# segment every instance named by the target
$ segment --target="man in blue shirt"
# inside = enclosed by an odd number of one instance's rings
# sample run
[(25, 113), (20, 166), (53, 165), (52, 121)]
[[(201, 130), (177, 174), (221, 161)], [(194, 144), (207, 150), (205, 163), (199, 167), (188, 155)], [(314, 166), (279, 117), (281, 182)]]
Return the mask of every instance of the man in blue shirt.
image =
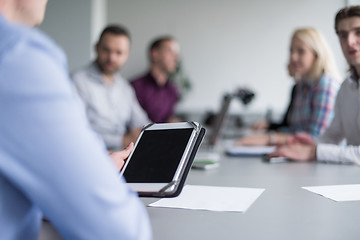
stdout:
[[(148, 217), (142, 204), (134, 193), (130, 192), (118, 175), (115, 165), (109, 157), (102, 142), (90, 128), (76, 92), (69, 78), (64, 54), (51, 40), (36, 30), (28, 28), (42, 22), (47, 0), (0, 0), (0, 172), (0, 239), (37, 239), (41, 225), (42, 213), (46, 216), (56, 228), (64, 239), (151, 239), (151, 232)], [(128, 155), (131, 148), (122, 153), (124, 158)], [(122, 159), (117, 159), (120, 164)]]

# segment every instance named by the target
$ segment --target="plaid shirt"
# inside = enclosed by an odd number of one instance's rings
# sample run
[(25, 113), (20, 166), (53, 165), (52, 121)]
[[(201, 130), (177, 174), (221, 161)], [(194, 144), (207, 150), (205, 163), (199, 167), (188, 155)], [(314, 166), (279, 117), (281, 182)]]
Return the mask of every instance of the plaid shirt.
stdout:
[(322, 75), (319, 80), (312, 82), (302, 81), (296, 84), (295, 89), (295, 94), (291, 108), (288, 117), (288, 121), (291, 132), (306, 132), (310, 134), (314, 137), (316, 137), (323, 133), (330, 124), (334, 115), (334, 108), (336, 96), (339, 89), (340, 83), (335, 79), (327, 75)]

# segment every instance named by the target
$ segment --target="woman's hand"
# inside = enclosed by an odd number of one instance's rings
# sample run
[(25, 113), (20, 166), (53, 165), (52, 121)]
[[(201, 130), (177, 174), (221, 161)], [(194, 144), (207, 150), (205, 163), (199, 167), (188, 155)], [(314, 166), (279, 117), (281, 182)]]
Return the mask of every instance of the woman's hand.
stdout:
[(240, 139), (236, 141), (236, 145), (240, 145), (255, 146), (262, 146), (269, 145), (270, 141), (269, 136), (269, 134), (257, 134), (255, 135), (247, 136)]
[(244, 137), (236, 141), (236, 144), (239, 145), (260, 146), (273, 145), (283, 145), (288, 143), (288, 139), (292, 136), (291, 135), (282, 133), (269, 133), (265, 134), (258, 134)]

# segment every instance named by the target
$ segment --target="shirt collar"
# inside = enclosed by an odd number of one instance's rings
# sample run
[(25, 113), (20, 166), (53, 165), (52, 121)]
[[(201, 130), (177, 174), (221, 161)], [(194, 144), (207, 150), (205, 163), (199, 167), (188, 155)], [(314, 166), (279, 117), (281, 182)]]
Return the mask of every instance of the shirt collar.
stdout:
[(355, 69), (353, 68), (351, 68), (348, 74), (348, 77), (355, 82), (359, 84), (359, 80), (360, 80), (358, 75)]
[[(20, 36), (21, 34), (17, 27), (16, 29), (14, 24), (13, 24), (10, 22), (0, 13), (0, 34), (1, 38), (0, 45), (0, 49), (1, 53), (3, 50), (9, 49), (12, 45), (16, 43), (16, 41)], [(15, 26), (20, 26), (19, 27), (21, 26), (17, 25)]]
[(152, 74), (150, 70), (147, 75), (146, 75), (149, 80), (155, 85), (159, 88), (163, 88), (167, 87), (170, 83), (170, 79), (168, 77), (167, 81), (164, 86), (159, 86), (155, 78)]
[(359, 77), (354, 68), (352, 68), (348, 71), (347, 75), (347, 79), (350, 79), (352, 86), (357, 89), (359, 88), (360, 81)]
[[(102, 84), (105, 84), (105, 80), (104, 79), (101, 71), (96, 61), (94, 61), (89, 65), (88, 69), (89, 73), (92, 77), (93, 80)], [(114, 84), (119, 79), (121, 79), (121, 76), (119, 72), (118, 72), (114, 74)]]
[(298, 83), (300, 88), (300, 89), (305, 90), (310, 90), (313, 84), (313, 82), (311, 81), (306, 80), (302, 80)]

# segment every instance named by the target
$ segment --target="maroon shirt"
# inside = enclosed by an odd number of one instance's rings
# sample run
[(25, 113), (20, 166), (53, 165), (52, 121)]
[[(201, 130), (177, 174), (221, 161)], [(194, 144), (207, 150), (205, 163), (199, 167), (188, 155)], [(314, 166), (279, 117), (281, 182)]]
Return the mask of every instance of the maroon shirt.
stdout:
[(167, 121), (174, 113), (174, 109), (177, 102), (179, 98), (179, 94), (175, 84), (168, 80), (164, 86), (158, 86), (153, 76), (149, 73), (145, 75), (130, 82), (133, 87), (134, 87), (136, 94), (138, 100), (140, 104), (147, 113), (150, 120), (156, 123), (162, 123)]

